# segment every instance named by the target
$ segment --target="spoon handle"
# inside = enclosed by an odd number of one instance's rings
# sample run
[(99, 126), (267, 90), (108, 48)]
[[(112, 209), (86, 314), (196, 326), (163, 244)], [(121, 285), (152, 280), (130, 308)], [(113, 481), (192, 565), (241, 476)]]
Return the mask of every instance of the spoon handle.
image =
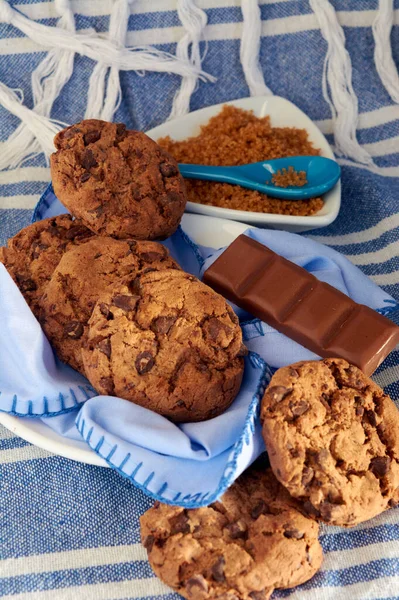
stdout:
[(244, 185), (244, 187), (250, 187), (250, 182), (247, 178), (243, 177), (235, 167), (227, 166), (214, 166), (191, 164), (179, 164), (179, 169), (184, 178), (191, 178), (204, 180), (224, 182)]
[[(223, 182), (237, 185), (269, 195), (274, 198), (289, 200), (299, 200), (318, 197), (331, 189), (336, 183), (340, 176), (340, 169), (337, 163), (333, 160), (317, 156), (301, 156), (299, 157), (289, 157), (238, 166), (214, 166), (191, 164), (179, 164), (179, 168), (183, 177), (203, 180)], [(306, 171), (307, 181), (306, 185), (299, 186), (277, 187), (272, 180), (272, 174), (283, 168), (288, 168), (291, 166), (296, 169)]]

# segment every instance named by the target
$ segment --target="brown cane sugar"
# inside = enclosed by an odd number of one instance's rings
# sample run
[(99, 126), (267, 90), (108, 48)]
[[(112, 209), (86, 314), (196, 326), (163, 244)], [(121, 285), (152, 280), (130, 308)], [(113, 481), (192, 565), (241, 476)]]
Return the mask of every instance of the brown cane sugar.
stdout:
[[(270, 159), (301, 155), (319, 155), (319, 149), (313, 147), (305, 129), (272, 127), (269, 116), (259, 118), (249, 111), (227, 105), (222, 108), (221, 112), (209, 120), (207, 124), (202, 126), (198, 136), (179, 141), (172, 140), (169, 136), (158, 140), (158, 144), (171, 154), (178, 162), (220, 166), (227, 165), (238, 165)], [(289, 201), (272, 198), (264, 194), (235, 185), (191, 179), (187, 179), (186, 183), (189, 201), (238, 210), (305, 216), (316, 214), (322, 207), (324, 202), (320, 197), (307, 200)]]
[(289, 169), (283, 168), (275, 173), (272, 177), (272, 183), (276, 186), (285, 188), (290, 186), (299, 187), (304, 186), (307, 182), (306, 175), (306, 171), (296, 171), (291, 165), (287, 168)]

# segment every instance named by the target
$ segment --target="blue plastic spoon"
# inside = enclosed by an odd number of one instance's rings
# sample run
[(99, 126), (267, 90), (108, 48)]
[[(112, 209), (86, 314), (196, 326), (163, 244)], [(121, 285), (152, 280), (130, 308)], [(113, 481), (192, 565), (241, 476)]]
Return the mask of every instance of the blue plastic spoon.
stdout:
[[(211, 166), (191, 164), (179, 164), (179, 168), (182, 175), (188, 178), (224, 182), (238, 185), (264, 193), (276, 198), (288, 200), (298, 200), (320, 196), (330, 190), (337, 182), (340, 177), (340, 166), (333, 160), (318, 156), (295, 156), (237, 166)], [(305, 171), (307, 182), (303, 187), (288, 187), (284, 188), (276, 186), (271, 181), (273, 174), (284, 168), (287, 169), (292, 166), (296, 171)]]

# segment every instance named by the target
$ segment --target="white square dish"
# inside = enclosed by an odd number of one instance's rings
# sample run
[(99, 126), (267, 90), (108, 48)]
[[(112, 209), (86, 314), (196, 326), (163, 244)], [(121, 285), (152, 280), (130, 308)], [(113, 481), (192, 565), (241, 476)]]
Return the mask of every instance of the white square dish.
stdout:
[[(184, 116), (167, 122), (146, 132), (155, 141), (162, 137), (169, 136), (175, 140), (182, 140), (199, 134), (201, 125), (206, 124), (210, 118), (219, 113), (223, 105), (228, 104), (247, 110), (252, 110), (255, 115), (259, 117), (270, 116), (272, 125), (276, 127), (295, 127), (307, 130), (311, 142), (321, 150), (320, 155), (335, 160), (333, 152), (325, 137), (311, 120), (297, 107), (289, 101), (281, 97), (275, 96), (245, 98), (211, 106), (195, 111)], [(334, 188), (323, 196), (324, 204), (323, 208), (314, 216), (296, 216), (264, 213), (235, 210), (189, 202), (185, 210), (188, 212), (238, 221), (261, 227), (297, 232), (324, 227), (333, 222), (339, 213), (341, 198), (341, 184), (339, 180)]]

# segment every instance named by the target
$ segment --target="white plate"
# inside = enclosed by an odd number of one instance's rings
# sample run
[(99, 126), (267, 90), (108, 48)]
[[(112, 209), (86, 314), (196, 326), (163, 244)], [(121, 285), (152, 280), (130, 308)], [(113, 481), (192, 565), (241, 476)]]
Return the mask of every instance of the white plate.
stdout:
[[(101, 466), (109, 466), (97, 454), (90, 450), (86, 443), (67, 439), (59, 435), (38, 419), (24, 418), (14, 416), (0, 412), (0, 423), (8, 429), (25, 440), (41, 448), (59, 455), (79, 462)], [(230, 243), (248, 228), (246, 224), (201, 215), (185, 214), (182, 220), (182, 226), (189, 236), (198, 243), (210, 247), (219, 248)]]
[[(207, 107), (165, 123), (146, 132), (149, 136), (155, 140), (168, 135), (174, 140), (181, 140), (191, 136), (198, 135), (201, 125), (206, 124), (210, 118), (218, 114), (225, 103), (248, 110), (252, 110), (256, 116), (261, 117), (269, 115), (273, 126), (280, 127), (295, 127), (307, 130), (310, 140), (316, 148), (320, 148), (322, 156), (335, 160), (332, 150), (324, 136), (313, 122), (297, 107), (289, 101), (281, 97), (275, 96), (246, 98)], [(323, 196), (324, 206), (318, 214), (313, 216), (296, 216), (261, 213), (228, 209), (188, 202), (186, 208), (188, 212), (244, 222), (258, 226), (297, 232), (326, 226), (333, 222), (339, 213), (341, 198), (341, 185), (339, 181), (333, 189)]]

